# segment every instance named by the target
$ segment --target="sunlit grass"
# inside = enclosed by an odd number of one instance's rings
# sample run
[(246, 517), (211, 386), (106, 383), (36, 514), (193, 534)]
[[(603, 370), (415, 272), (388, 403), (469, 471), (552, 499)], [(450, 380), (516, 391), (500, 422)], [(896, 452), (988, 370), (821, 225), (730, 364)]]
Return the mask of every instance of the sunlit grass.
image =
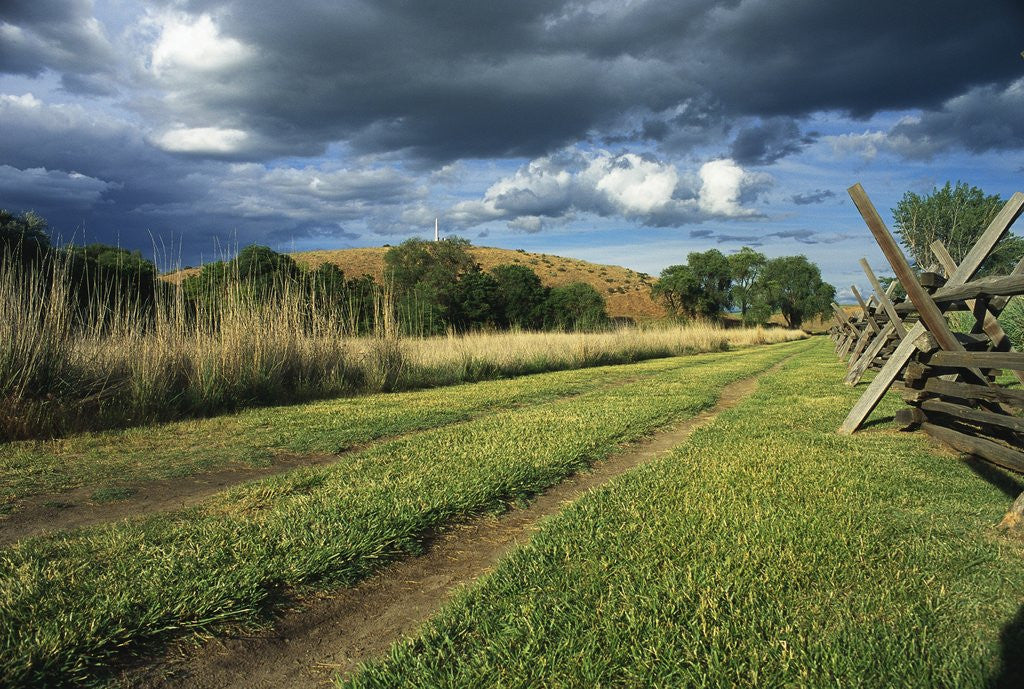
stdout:
[(994, 529), (1011, 499), (951, 456), (935, 454), (920, 434), (896, 434), (885, 420), (901, 402), (883, 401), (871, 429), (846, 438), (834, 433), (859, 391), (846, 388), (827, 340), (817, 346), (761, 380), (757, 393), (698, 431), (670, 456), (629, 472), (550, 519), (532, 541), (504, 560), (495, 572), (447, 606), (417, 637), (395, 646), (389, 656), (371, 663), (344, 687), (607, 686), (932, 687), (1019, 686), (1020, 653), (1024, 643), (1018, 610), (1024, 597), (1023, 544)]
[(0, 550), (0, 682), (10, 687), (71, 683), (97, 676), (110, 658), (139, 642), (229, 621), (243, 622), (255, 620), (283, 587), (349, 585), (392, 558), (419, 549), (428, 531), (462, 517), (535, 493), (607, 454), (618, 445), (713, 405), (723, 386), (761, 371), (810, 344), (794, 343), (706, 357), (694, 366), (654, 368), (646, 364), (624, 368), (641, 375), (639, 380), (588, 391), (578, 396), (496, 413), (452, 427), (437, 428), (382, 444), (328, 466), (298, 470), (235, 488), (195, 509), (31, 540)]
[(99, 490), (158, 479), (183, 477), (227, 466), (264, 466), (278, 453), (334, 454), (380, 438), (460, 422), (482, 414), (573, 395), (670, 370), (681, 372), (721, 361), (732, 354), (720, 353), (654, 360), (631, 366), (607, 366), (523, 376), (511, 380), (487, 381), (433, 389), (342, 398), (278, 407), (264, 407), (216, 417), (119, 430), (79, 434), (47, 441), (17, 441), (0, 444), (0, 506), (34, 494), (65, 491), (84, 486)]

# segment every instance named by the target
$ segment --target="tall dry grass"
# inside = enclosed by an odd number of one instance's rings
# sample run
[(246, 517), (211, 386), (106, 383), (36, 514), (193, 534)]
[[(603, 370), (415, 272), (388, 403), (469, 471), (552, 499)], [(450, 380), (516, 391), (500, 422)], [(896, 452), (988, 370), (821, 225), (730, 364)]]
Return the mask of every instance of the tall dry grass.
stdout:
[(50, 270), (23, 269), (10, 260), (0, 264), (0, 438), (38, 437), (224, 412), (247, 406), (285, 403), (321, 397), (412, 388), (709, 351), (802, 338), (802, 332), (777, 329), (723, 329), (710, 324), (619, 329), (594, 333), (497, 332), (428, 338), (400, 337), (387, 290), (377, 299), (374, 333), (356, 337), (353, 326), (284, 285), (277, 300), (256, 299), (243, 281), (214, 299), (187, 301), (180, 286), (170, 287), (151, 304), (115, 300), (115, 306), (82, 312), (67, 288), (67, 278), (59, 265)]

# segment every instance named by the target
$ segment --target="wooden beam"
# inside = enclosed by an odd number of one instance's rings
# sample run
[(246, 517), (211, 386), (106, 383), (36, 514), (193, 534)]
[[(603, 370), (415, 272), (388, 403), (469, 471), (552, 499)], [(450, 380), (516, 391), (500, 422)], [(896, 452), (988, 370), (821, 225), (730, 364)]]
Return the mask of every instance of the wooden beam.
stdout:
[[(969, 304), (974, 312), (976, 321), (980, 324), (982, 330), (990, 337), (995, 349), (1002, 351), (1014, 351), (1012, 343), (997, 319), (998, 315), (1007, 304), (1009, 299), (1005, 299), (986, 307), (980, 321), (978, 317), (981, 313), (977, 303), (973, 305)], [(933, 253), (948, 272), (952, 273), (956, 268), (956, 263), (941, 241), (937, 240), (929, 246)], [(1024, 275), (1024, 258), (1022, 258), (1015, 267), (1010, 275)], [(1024, 385), (1024, 372), (1014, 371), (1014, 376)]]
[[(906, 330), (891, 301), (887, 292), (883, 290), (879, 281), (865, 258), (861, 258), (860, 263), (874, 290), (875, 294), (889, 318), (895, 329), (896, 335), (902, 339), (906, 336)], [(894, 288), (896, 282), (890, 283), (890, 289)]]
[[(998, 297), (990, 301), (990, 309), (994, 314), (998, 315), (1008, 304), (1010, 297)], [(1015, 267), (1010, 273), (1011, 275), (1024, 274), (1024, 256), (1018, 262)]]
[(850, 190), (850, 196), (896, 275), (913, 303), (926, 327), (936, 338), (943, 349), (951, 351), (959, 351), (963, 349), (950, 330), (941, 311), (918, 281), (911, 267), (877, 211), (863, 189), (858, 186)]
[(1005, 368), (1017, 371), (1024, 371), (1024, 353), (1016, 352), (940, 351), (933, 354), (928, 362), (930, 365), (965, 368)]
[(854, 386), (859, 383), (864, 373), (880, 352), (894, 332), (894, 324), (891, 322), (885, 325), (881, 333), (880, 332), (861, 356), (850, 369), (849, 373), (844, 381), (847, 385)]
[(872, 317), (869, 309), (869, 305), (865, 302), (856, 286), (851, 284), (851, 290), (857, 300), (860, 307), (862, 309), (863, 317), (867, 322), (872, 331), (877, 333), (881, 330)]
[[(989, 299), (996, 297), (1010, 297), (1024, 294), (1024, 275), (1009, 275), (1007, 276), (992, 276), (976, 279), (962, 285), (948, 286), (939, 289), (931, 295), (932, 300), (938, 304), (959, 301), (975, 300), (980, 298)], [(968, 306), (972, 308), (969, 302)]]
[(848, 363), (848, 368), (852, 368), (856, 363), (864, 349), (874, 333), (870, 328), (864, 326), (864, 328), (857, 340), (854, 348), (850, 355)]
[(919, 407), (926, 412), (934, 412), (953, 416), (983, 425), (995, 425), (1019, 433), (1024, 433), (1024, 418), (982, 410), (970, 408), (962, 405), (936, 399), (930, 399), (923, 402)]
[(979, 438), (937, 425), (930, 423), (923, 423), (920, 428), (933, 437), (945, 443), (962, 452), (975, 455), (1003, 467), (1019, 473), (1024, 473), (1024, 452), (1017, 451), (990, 440)]
[(1024, 410), (1024, 390), (985, 386), (945, 380), (938, 378), (930, 378), (925, 382), (923, 390), (934, 394), (963, 399), (979, 399), (991, 402), (1005, 404), (1019, 408)]
[[(844, 434), (852, 434), (872, 412), (916, 349), (912, 342), (926, 330), (919, 322), (911, 328), (903, 340), (851, 410), (838, 431)], [(996, 216), (954, 272), (947, 279), (947, 284), (962, 284), (970, 279), (989, 255), (997, 243), (1005, 234), (1009, 227), (1024, 210), (1024, 193), (1016, 192)], [(848, 190), (851, 194), (855, 191), (865, 194), (859, 182)]]

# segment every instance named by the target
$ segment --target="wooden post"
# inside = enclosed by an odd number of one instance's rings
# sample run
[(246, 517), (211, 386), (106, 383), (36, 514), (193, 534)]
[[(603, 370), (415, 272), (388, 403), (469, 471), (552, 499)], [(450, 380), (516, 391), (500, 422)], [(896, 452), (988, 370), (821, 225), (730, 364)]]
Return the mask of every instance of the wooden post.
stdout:
[(879, 327), (872, 317), (869, 310), (869, 305), (865, 303), (860, 293), (855, 285), (851, 285), (851, 290), (857, 300), (859, 305), (862, 310), (864, 318), (873, 332), (879, 332), (880, 328)]
[(885, 345), (894, 331), (894, 323), (888, 322), (872, 343), (850, 369), (849, 373), (844, 382), (848, 385), (853, 386), (859, 383), (864, 373), (877, 356), (880, 351)]
[(909, 264), (868, 197), (862, 189), (850, 190), (851, 197), (891, 266), (917, 310), (921, 319), (943, 349), (951, 351), (963, 351), (963, 348), (950, 331), (942, 313), (934, 302), (918, 281)]
[[(875, 294), (889, 318), (894, 327), (896, 333), (902, 340), (906, 335), (906, 330), (893, 305), (886, 290), (883, 290), (879, 281), (865, 258), (861, 258), (860, 263), (874, 290)], [(889, 286), (892, 290), (896, 283), (894, 282)]]
[[(859, 427), (875, 407), (909, 360), (915, 349), (914, 341), (925, 332), (925, 327), (920, 322), (911, 328), (883, 368), (875, 377), (848, 415), (839, 429), (840, 433), (851, 434)], [(1009, 227), (1024, 210), (1024, 193), (1016, 192), (997, 215), (951, 276), (947, 276), (947, 284), (962, 284), (970, 279), (989, 255), (997, 242), (1001, 239)], [(867, 196), (859, 182), (848, 190), (851, 196), (857, 195), (865, 199)]]

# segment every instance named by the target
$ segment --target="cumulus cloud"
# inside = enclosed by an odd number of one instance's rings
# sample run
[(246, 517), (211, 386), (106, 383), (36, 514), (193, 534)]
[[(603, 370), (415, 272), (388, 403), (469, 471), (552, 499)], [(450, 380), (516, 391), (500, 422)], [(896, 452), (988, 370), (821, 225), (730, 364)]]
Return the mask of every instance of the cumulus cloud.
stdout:
[(413, 200), (425, 192), (412, 179), (392, 169), (385, 168), (357, 170), (339, 169), (333, 170), (314, 167), (298, 168), (269, 168), (256, 164), (234, 164), (217, 188), (216, 202), (221, 210), (245, 217), (285, 217), (295, 220), (313, 220), (326, 217), (349, 220), (362, 218), (380, 207)]
[[(458, 3), (440, 8), (431, 3), (285, 4), (271, 0), (197, 0), (143, 13), (139, 31), (149, 55), (149, 72), (163, 92), (150, 102), (135, 103), (148, 116), (195, 127), (237, 128), (278, 146), (262, 154), (315, 155), (332, 142), (343, 140), (359, 152), (392, 152), (442, 163), (465, 157), (510, 156), (536, 157), (593, 136), (611, 141), (629, 135), (660, 142), (665, 151), (681, 151), (726, 135), (737, 122), (758, 118), (759, 123), (739, 129), (728, 155), (742, 165), (767, 164), (796, 151), (807, 142), (795, 122), (813, 112), (831, 110), (865, 115), (883, 110), (936, 106), (982, 83), (1003, 83), (1016, 75), (1016, 65), (1003, 54), (1016, 54), (1021, 11), (1009, 2), (998, 2), (968, 17), (954, 0), (940, 0), (929, 5), (930, 22), (907, 22), (904, 7), (887, 2), (778, 3), (696, 0), (683, 7), (671, 0), (619, 3), (582, 2)], [(72, 5), (82, 24), (95, 23), (88, 0), (35, 0), (53, 18)], [(21, 14), (5, 24), (21, 32), (42, 32), (47, 23)], [(857, 46), (856, 56), (836, 46)]]
[[(37, 183), (58, 222), (81, 223), (87, 203), (92, 223), (132, 229), (148, 244), (148, 232), (182, 231), (199, 242), (223, 228), (237, 228), (246, 241), (305, 233), (408, 232), (410, 227), (428, 226), (445, 206), (461, 227), (497, 221), (523, 232), (537, 232), (579, 217), (621, 218), (635, 224), (670, 227), (712, 219), (741, 220), (756, 217), (754, 202), (773, 180), (755, 170), (798, 155), (817, 135), (807, 130), (808, 117), (828, 113), (830, 135), (817, 138), (840, 155), (926, 157), (949, 151), (1019, 150), (1023, 145), (1019, 51), (1020, 3), (1000, 0), (967, 15), (955, 0), (928, 3), (928, 21), (909, 21), (923, 10), (883, 0), (820, 3), (696, 0), (683, 4), (669, 0), (527, 0), (517, 3), (282, 3), (277, 0), (207, 0), (101, 3), (90, 0), (7, 0), (0, 5), (0, 86), (0, 164)], [(530, 160), (519, 171), (482, 181), (465, 169), (495, 159)], [(912, 114), (891, 129), (850, 119), (893, 110)], [(778, 195), (800, 205), (826, 199), (825, 192), (788, 189)], [(59, 185), (67, 184), (68, 204), (61, 206)]]
[(481, 199), (457, 203), (446, 216), (463, 227), (498, 220), (506, 220), (510, 228), (526, 232), (538, 232), (550, 222), (564, 220), (577, 214), (590, 214), (601, 217), (620, 217), (653, 226), (670, 226), (698, 222), (711, 218), (750, 218), (757, 212), (743, 204), (771, 183), (770, 175), (749, 173), (730, 159), (708, 161), (696, 171), (682, 171), (673, 163), (633, 152), (614, 153), (604, 150), (586, 150), (572, 148), (531, 161), (509, 176), (500, 179), (489, 187)]
[(897, 151), (909, 157), (928, 158), (938, 152), (958, 148), (977, 153), (993, 150), (1024, 149), (1024, 77), (1003, 88), (993, 84), (978, 87), (949, 100), (938, 110), (924, 112), (920, 117), (908, 119), (896, 125), (889, 133), (889, 141)]
[(940, 153), (957, 150), (979, 153), (995, 150), (1024, 150), (1024, 83), (1023, 77), (1003, 87), (992, 84), (977, 87), (945, 102), (940, 108), (904, 117), (887, 131), (875, 130), (822, 137), (838, 155), (855, 154), (866, 160), (873, 160), (882, 152), (908, 159), (927, 160)]
[(239, 67), (255, 55), (253, 48), (232, 37), (224, 36), (209, 13), (202, 13), (194, 17), (185, 13), (165, 11), (150, 15), (146, 20), (157, 27), (158, 34), (151, 51), (150, 68), (156, 77), (169, 78), (191, 78), (198, 73), (213, 73)]

